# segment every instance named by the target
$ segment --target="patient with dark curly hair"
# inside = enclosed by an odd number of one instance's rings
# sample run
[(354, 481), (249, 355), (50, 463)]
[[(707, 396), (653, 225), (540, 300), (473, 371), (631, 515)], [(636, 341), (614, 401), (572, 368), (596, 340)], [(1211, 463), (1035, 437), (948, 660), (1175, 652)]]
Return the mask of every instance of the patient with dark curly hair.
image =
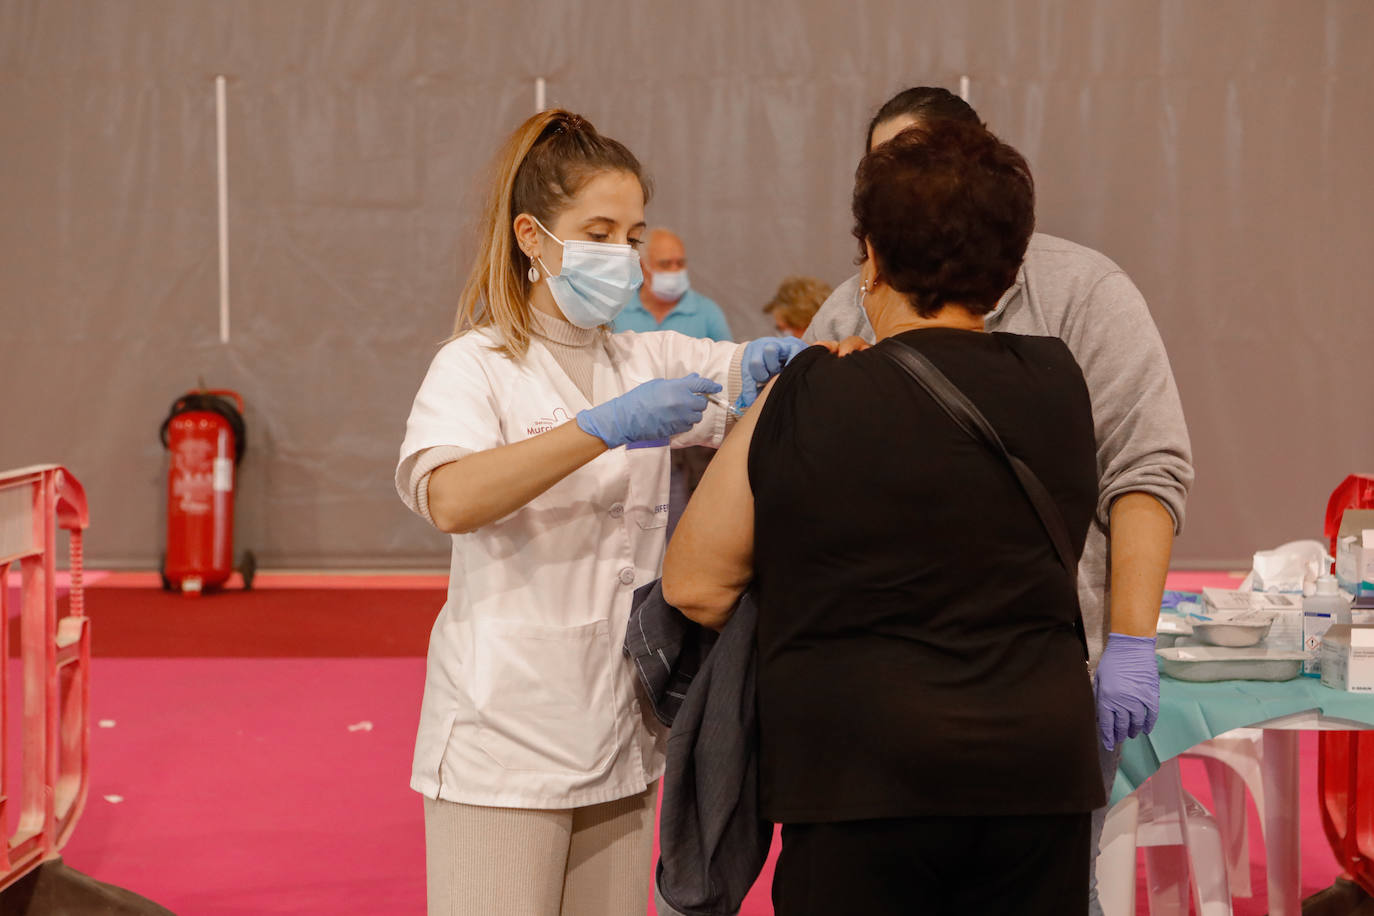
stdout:
[[(686, 510), (664, 562), (663, 596), (691, 619), (720, 629), (745, 588), (753, 589), (759, 608), (756, 642), (761, 815), (782, 825), (783, 847), (772, 888), (778, 914), (913, 913), (1081, 914), (1087, 911), (1090, 812), (1105, 802), (1096, 746), (1094, 702), (1072, 573), (1096, 508), (1098, 480), (1091, 403), (1079, 366), (1060, 339), (984, 332), (984, 317), (1014, 280), (1034, 225), (1034, 181), (1023, 157), (976, 122), (934, 121), (912, 127), (872, 149), (857, 170), (852, 206), (863, 284), (863, 306), (880, 343), (847, 356), (820, 345), (799, 354), (728, 437)], [(1062, 556), (1004, 456), (964, 431), (888, 353), (891, 339), (912, 348), (932, 364), (987, 418), (1007, 449), (1039, 478), (1062, 517), (1073, 558)]]

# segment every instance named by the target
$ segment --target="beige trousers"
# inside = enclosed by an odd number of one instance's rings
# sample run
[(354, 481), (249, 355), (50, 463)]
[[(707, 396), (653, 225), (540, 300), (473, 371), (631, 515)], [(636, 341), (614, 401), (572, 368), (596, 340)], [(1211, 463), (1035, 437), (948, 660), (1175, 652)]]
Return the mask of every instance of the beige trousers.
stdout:
[(486, 916), (492, 914), (531, 916), (645, 916), (649, 893), (655, 806), (658, 786), (656, 781), (642, 794), (610, 802), (573, 809), (541, 810), (483, 807), (424, 798), (428, 916)]

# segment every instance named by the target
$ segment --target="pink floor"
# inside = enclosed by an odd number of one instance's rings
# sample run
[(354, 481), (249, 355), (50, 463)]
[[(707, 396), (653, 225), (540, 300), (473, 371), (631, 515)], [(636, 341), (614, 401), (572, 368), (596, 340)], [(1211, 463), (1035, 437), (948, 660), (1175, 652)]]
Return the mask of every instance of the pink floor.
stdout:
[[(86, 810), (64, 855), (68, 864), (96, 878), (141, 893), (180, 914), (407, 914), (424, 912), (423, 831), (419, 799), (406, 785), (423, 671), (421, 659), (203, 659), (95, 659), (92, 674), (101, 689), (93, 696), (92, 784)], [(773, 865), (771, 860), (740, 915), (772, 914), (768, 891)]]
[(424, 668), (422, 659), (145, 659), (95, 659), (92, 718), (114, 723), (92, 729), (92, 789), (85, 814), (64, 854), (68, 864), (88, 874), (147, 896), (180, 914), (403, 914), (423, 912), (423, 840), (420, 801), (406, 786)]
[[(114, 724), (93, 729), (93, 784), (87, 810), (65, 854), (70, 865), (96, 877), (140, 892), (182, 914), (319, 913), (395, 914), (423, 912), (423, 850), (420, 805), (406, 784), (423, 664), (420, 660), (183, 660), (96, 659), (93, 674), (98, 685), (92, 716)], [(1303, 876), (1307, 894), (1329, 885), (1338, 871), (1321, 833), (1314, 804), (1303, 809)], [(1266, 913), (1262, 847), (1254, 844), (1254, 900), (1236, 900), (1236, 916)], [(743, 907), (742, 916), (768, 915), (772, 862)], [(1302, 798), (1315, 800), (1315, 737), (1305, 735)], [(1211, 800), (1199, 765), (1184, 762), (1185, 784), (1206, 803)], [(1141, 880), (1139, 913), (1148, 912)]]
[[(406, 785), (423, 675), (423, 659), (137, 659), (97, 658), (93, 664), (92, 790), (86, 811), (65, 854), (70, 865), (102, 880), (135, 890), (182, 914), (406, 914), (423, 912), (423, 842), (420, 803)], [(1338, 871), (1320, 829), (1315, 803), (1315, 738), (1303, 736), (1303, 873), (1306, 894), (1329, 885)], [(1253, 842), (1255, 899), (1235, 901), (1236, 916), (1266, 913), (1262, 844)], [(743, 916), (768, 915), (771, 862), (741, 911)], [(1199, 766), (1184, 762), (1185, 786), (1207, 803), (1209, 794)], [(1208, 573), (1170, 586), (1190, 588), (1233, 581)], [(1147, 913), (1142, 879), (1139, 912)]]

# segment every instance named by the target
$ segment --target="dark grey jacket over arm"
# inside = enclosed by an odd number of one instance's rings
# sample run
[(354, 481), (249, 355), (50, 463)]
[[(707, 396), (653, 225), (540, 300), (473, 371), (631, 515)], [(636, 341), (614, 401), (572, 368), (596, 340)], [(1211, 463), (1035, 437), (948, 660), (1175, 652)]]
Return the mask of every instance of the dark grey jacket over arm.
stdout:
[(659, 582), (637, 589), (623, 649), (635, 664), (658, 718), (670, 725), (659, 827), (660, 854), (655, 883), (656, 905), (661, 916), (733, 916), (739, 909), (766, 861), (772, 838), (772, 824), (760, 819), (758, 791), (755, 638), (757, 609), (751, 594), (745, 593), (720, 636), (690, 621), (663, 599)]

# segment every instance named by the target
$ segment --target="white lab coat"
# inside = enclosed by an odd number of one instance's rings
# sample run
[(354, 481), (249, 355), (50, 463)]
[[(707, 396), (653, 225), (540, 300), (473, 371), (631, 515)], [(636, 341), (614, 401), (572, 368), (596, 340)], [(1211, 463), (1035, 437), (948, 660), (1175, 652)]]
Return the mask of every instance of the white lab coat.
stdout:
[[(469, 534), (452, 535), (451, 575), (446, 601), (432, 630), (411, 787), (429, 797), (477, 805), (534, 808), (565, 808), (599, 803), (638, 794), (663, 772), (664, 734), (645, 704), (637, 700), (634, 670), (621, 651), (633, 590), (660, 574), (668, 512), (669, 460), (667, 447), (616, 447), (585, 465), (516, 512)], [(606, 334), (598, 348), (589, 403), (537, 338), (520, 361), (493, 351), (494, 331), (479, 328), (442, 347), (414, 399), (396, 480), (408, 504), (410, 472), (419, 453), (437, 445), (480, 451), (530, 438), (646, 381), (697, 372), (725, 386), (740, 345), (691, 338), (672, 332)], [(719, 445), (727, 425), (725, 412), (712, 404), (697, 427), (673, 439), (672, 446)]]

